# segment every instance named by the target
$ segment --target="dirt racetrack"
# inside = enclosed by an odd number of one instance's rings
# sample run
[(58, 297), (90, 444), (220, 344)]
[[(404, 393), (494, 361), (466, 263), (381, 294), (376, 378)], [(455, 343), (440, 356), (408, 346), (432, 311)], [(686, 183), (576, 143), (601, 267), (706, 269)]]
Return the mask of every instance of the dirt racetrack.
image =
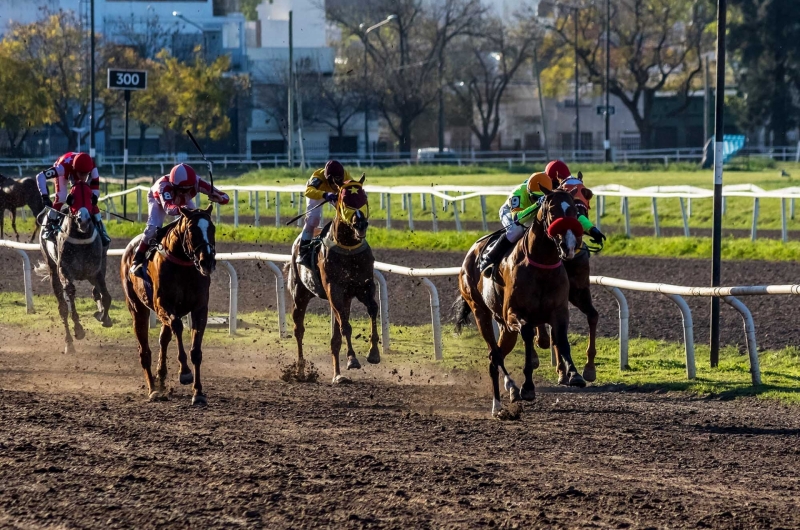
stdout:
[(488, 383), (480, 377), (436, 372), (412, 373), (410, 367), (386, 363), (352, 374), (355, 384), (331, 387), (328, 361), (314, 358), (324, 377), (317, 384), (287, 384), (276, 380), (279, 352), (238, 351), (231, 362), (219, 348), (205, 348), (205, 383), (210, 405), (203, 410), (190, 407), (188, 387), (178, 387), (173, 352), (170, 356), (170, 385), (176, 387), (169, 402), (147, 403), (132, 344), (107, 341), (101, 346), (80, 342), (76, 356), (58, 354), (45, 336), (0, 326), (0, 477), (0, 527), (20, 529), (57, 528), (442, 528), (504, 527), (509, 528), (799, 528), (800, 513), (797, 509), (800, 418), (796, 408), (750, 399), (731, 401), (693, 398), (685, 394), (628, 393), (612, 386), (568, 392), (540, 384), (536, 402), (526, 406), (519, 421), (502, 423), (489, 418)]
[[(592, 257), (592, 274), (642, 281), (657, 281), (685, 285), (701, 285), (710, 283), (710, 265), (707, 260), (689, 259), (612, 257), (601, 256)], [(742, 298), (754, 315), (758, 346), (762, 348), (777, 348), (800, 344), (800, 320), (797, 308), (798, 299), (792, 295)], [(675, 341), (683, 341), (683, 330), (679, 311), (669, 300), (657, 294), (626, 291), (630, 310), (630, 335)], [(429, 295), (417, 279), (387, 274), (390, 321), (396, 324), (430, 324)], [(723, 263), (722, 285), (789, 284), (800, 283), (800, 264), (791, 262), (730, 261)], [(233, 262), (239, 277), (239, 312), (275, 309), (274, 277), (263, 264), (253, 261)], [(375, 249), (374, 254), (379, 261), (414, 267), (447, 267), (461, 265), (463, 252), (427, 252)], [(603, 336), (616, 336), (618, 331), (618, 310), (615, 300), (601, 288), (593, 288), (593, 294), (600, 317), (598, 333)], [(23, 291), (21, 261), (13, 251), (0, 250), (0, 291)], [(738, 345), (744, 350), (744, 336), (741, 315), (722, 303), (722, 339), (724, 343)], [(708, 342), (709, 316), (709, 299), (691, 298), (686, 300), (693, 311), (695, 340), (699, 343)], [(212, 311), (227, 312), (228, 296), (228, 274), (220, 267), (212, 278)], [(439, 291), (443, 320), (449, 317), (449, 306), (458, 294), (456, 277), (432, 278)], [(288, 246), (219, 243), (219, 252), (254, 251), (288, 253)], [(116, 304), (123, 299), (118, 273), (119, 258), (109, 258), (109, 289)], [(584, 334), (588, 332), (585, 317), (573, 308), (571, 315), (571, 330)], [(34, 278), (34, 293), (50, 294), (49, 283)], [(313, 300), (309, 307), (315, 312), (328, 313), (327, 304), (319, 300)], [(90, 296), (90, 286), (79, 283), (78, 292), (80, 296)], [(355, 316), (367, 316), (363, 307), (356, 302), (353, 306)], [(113, 248), (123, 248), (126, 242), (114, 241)], [(291, 298), (286, 294), (287, 310), (291, 309)], [(33, 262), (40, 258), (35, 253), (29, 253)]]

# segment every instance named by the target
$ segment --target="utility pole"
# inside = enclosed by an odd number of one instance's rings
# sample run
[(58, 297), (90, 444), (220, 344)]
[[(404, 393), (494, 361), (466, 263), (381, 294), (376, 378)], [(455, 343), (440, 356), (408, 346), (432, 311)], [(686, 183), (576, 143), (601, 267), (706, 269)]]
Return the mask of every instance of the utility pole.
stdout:
[[(712, 287), (720, 286), (721, 266), (721, 227), (722, 205), (723, 159), (724, 96), (725, 80), (725, 43), (727, 0), (719, 0), (718, 5), (717, 36), (716, 65), (715, 122), (714, 171), (713, 220), (712, 243)], [(711, 348), (710, 355), (712, 368), (718, 366), (719, 360), (720, 334), (720, 299), (714, 296), (711, 300)]]
[(444, 43), (442, 43), (439, 52), (438, 77), (438, 145), (439, 153), (443, 153), (444, 147), (445, 123), (444, 100), (443, 81), (444, 59)]
[(574, 144), (576, 153), (575, 156), (577, 158), (580, 147), (580, 130), (579, 107), (579, 76), (578, 53), (578, 37), (579, 39), (578, 11), (578, 7), (572, 7), (573, 11), (575, 34), (574, 66), (575, 86), (575, 109), (576, 113), (575, 122), (575, 135), (576, 135)]
[(605, 110), (604, 114), (605, 122), (605, 138), (604, 140), (605, 162), (612, 162), (611, 152), (610, 129), (610, 40), (610, 0), (606, 0), (606, 31), (605, 54)]
[(533, 51), (533, 68), (535, 79), (537, 84), (537, 88), (542, 128), (542, 145), (545, 152), (545, 159), (550, 160), (548, 143), (547, 140), (547, 136), (546, 119), (540, 77), (540, 73), (538, 65), (538, 46), (534, 46)]
[(364, 156), (365, 160), (369, 158), (370, 147), (369, 142), (369, 107), (367, 91), (368, 45), (368, 38), (365, 34), (364, 53), (364, 70), (363, 74), (364, 96), (364, 140), (365, 144), (364, 151)]
[(289, 168), (294, 166), (293, 148), (294, 144), (294, 82), (293, 47), (293, 13), (290, 9), (288, 23), (288, 46), (289, 66), (288, 89), (288, 162)]
[(710, 121), (709, 117), (710, 105), (710, 78), (709, 57), (705, 56), (704, 73), (704, 109), (703, 126), (704, 128), (703, 147), (710, 137)]
[(95, 130), (95, 102), (96, 98), (95, 77), (95, 19), (94, 0), (90, 0), (90, 5), (90, 140), (89, 153), (93, 160), (96, 155)]

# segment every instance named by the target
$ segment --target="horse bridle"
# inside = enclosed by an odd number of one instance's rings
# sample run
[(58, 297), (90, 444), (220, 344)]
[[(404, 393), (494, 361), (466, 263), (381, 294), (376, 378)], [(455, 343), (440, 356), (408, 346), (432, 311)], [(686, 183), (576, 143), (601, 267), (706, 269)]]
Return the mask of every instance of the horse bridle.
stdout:
[[(191, 231), (187, 228), (184, 232), (182, 238), (182, 248), (185, 254), (192, 262), (197, 270), (201, 272), (200, 259), (199, 254), (202, 250), (202, 248), (198, 249), (193, 249), (191, 242)], [(209, 255), (213, 257), (216, 253), (215, 246), (208, 241), (205, 242), (208, 248)], [(185, 218), (188, 226), (189, 218)]]

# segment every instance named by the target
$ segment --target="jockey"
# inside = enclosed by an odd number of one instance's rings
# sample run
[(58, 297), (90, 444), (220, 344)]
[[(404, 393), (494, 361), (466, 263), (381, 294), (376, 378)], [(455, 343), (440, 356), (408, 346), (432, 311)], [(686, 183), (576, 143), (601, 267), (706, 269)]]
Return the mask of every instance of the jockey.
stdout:
[(315, 229), (319, 226), (322, 216), (322, 207), (314, 208), (325, 202), (336, 201), (339, 189), (345, 181), (350, 180), (350, 176), (341, 163), (335, 160), (329, 160), (324, 168), (316, 169), (307, 183), (305, 194), (307, 201), (307, 212), (304, 223), (299, 250), (300, 262), (311, 269), (311, 241), (314, 236)]
[[(95, 196), (99, 196), (99, 173), (91, 157), (86, 153), (69, 152), (58, 158), (53, 167), (39, 173), (36, 179), (38, 188), (44, 204), (52, 209), (48, 214), (44, 229), (44, 237), (49, 238), (55, 233), (61, 217), (58, 213), (61, 209), (67, 196), (70, 187), (78, 181), (82, 181), (87, 183)], [(94, 203), (91, 208), (92, 217), (103, 241), (103, 246), (108, 246), (111, 240), (105, 229), (98, 206)], [(51, 202), (47, 186), (47, 180), (55, 180), (55, 191), (56, 199), (55, 203)]]
[(540, 200), (544, 195), (540, 188), (552, 190), (552, 183), (545, 173), (535, 173), (513, 190), (510, 196), (500, 209), (499, 213), (501, 222), (506, 229), (505, 233), (490, 250), (481, 257), (479, 268), (485, 277), (490, 277), (493, 273), (495, 267), (503, 257), (525, 233), (524, 223), (531, 221), (541, 205)]
[(589, 235), (592, 242), (597, 245), (601, 245), (606, 238), (604, 234), (594, 226), (588, 218), (588, 211), (590, 208), (591, 191), (586, 188), (580, 178), (572, 176), (568, 167), (562, 160), (554, 160), (549, 162), (546, 167), (545, 172), (551, 179), (554, 188), (560, 187), (570, 192), (574, 199), (579, 213), (578, 219), (583, 227), (585, 233)]
[(195, 208), (193, 199), (199, 192), (207, 195), (210, 201), (225, 205), (230, 201), (228, 195), (217, 189), (199, 177), (191, 166), (182, 163), (173, 167), (169, 174), (164, 176), (157, 180), (148, 192), (148, 218), (143, 237), (135, 253), (131, 267), (130, 272), (138, 277), (143, 278), (146, 258), (145, 254), (158, 231), (162, 226), (167, 215), (174, 216), (180, 215), (180, 207)]

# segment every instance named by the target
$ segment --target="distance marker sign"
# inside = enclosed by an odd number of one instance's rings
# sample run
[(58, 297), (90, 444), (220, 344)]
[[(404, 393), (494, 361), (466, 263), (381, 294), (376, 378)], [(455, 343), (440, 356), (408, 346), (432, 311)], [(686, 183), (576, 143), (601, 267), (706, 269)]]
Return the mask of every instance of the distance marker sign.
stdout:
[(147, 88), (147, 71), (133, 70), (126, 70), (108, 69), (108, 88), (119, 90), (143, 90)]

